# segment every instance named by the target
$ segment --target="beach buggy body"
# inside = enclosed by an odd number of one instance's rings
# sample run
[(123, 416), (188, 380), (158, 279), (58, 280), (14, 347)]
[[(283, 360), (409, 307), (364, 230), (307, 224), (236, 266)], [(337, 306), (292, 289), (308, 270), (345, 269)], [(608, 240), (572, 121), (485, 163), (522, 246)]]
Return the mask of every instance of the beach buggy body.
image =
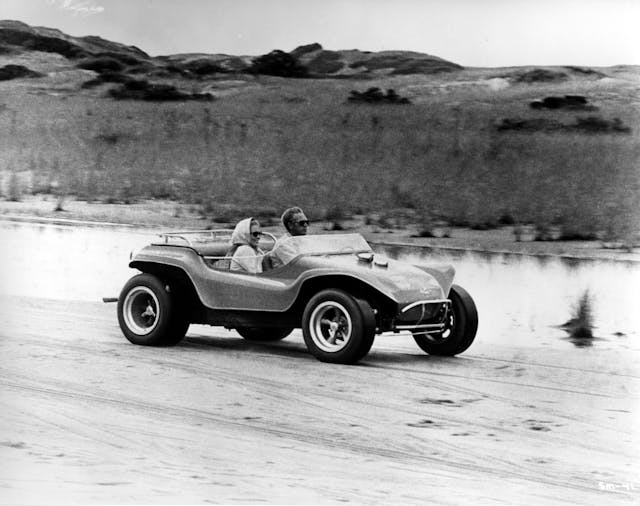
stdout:
[[(280, 267), (255, 274), (230, 269), (227, 253), (230, 230), (163, 233), (160, 240), (147, 246), (132, 256), (129, 266), (142, 272), (126, 282), (118, 299), (118, 320), (124, 334), (133, 344), (162, 346), (173, 345), (181, 341), (192, 323), (213, 325), (235, 330), (247, 340), (267, 342), (283, 339), (296, 328), (301, 328), (307, 348), (318, 360), (337, 363), (355, 363), (368, 353), (376, 335), (388, 332), (410, 332), (420, 348), (430, 354), (451, 356), (465, 351), (475, 339), (478, 319), (475, 304), (467, 292), (453, 283), (455, 269), (451, 266), (417, 266), (387, 258), (375, 252), (360, 234), (332, 234), (291, 237), (298, 254)], [(275, 242), (275, 237), (264, 233), (260, 248), (268, 252)]]

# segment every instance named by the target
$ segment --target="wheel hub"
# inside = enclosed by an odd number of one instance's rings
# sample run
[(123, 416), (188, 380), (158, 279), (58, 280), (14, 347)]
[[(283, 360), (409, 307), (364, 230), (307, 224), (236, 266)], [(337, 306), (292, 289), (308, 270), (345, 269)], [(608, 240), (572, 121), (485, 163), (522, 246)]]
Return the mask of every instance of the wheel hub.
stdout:
[(315, 344), (324, 351), (331, 352), (336, 352), (342, 349), (348, 344), (352, 331), (352, 323), (348, 312), (344, 306), (334, 301), (328, 301), (320, 304), (314, 309), (310, 319), (310, 334)]
[(157, 297), (149, 287), (139, 286), (131, 289), (126, 296), (123, 305), (123, 314), (125, 323), (130, 330), (136, 334), (141, 335), (146, 335), (152, 332), (157, 326), (159, 319), (159, 310), (160, 306)]

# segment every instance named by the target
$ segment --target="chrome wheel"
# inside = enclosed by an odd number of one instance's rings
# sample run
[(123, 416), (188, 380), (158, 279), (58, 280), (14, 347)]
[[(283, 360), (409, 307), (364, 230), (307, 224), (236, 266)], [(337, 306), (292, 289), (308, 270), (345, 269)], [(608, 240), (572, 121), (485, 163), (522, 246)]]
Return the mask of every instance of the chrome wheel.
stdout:
[(353, 327), (351, 318), (346, 308), (341, 304), (335, 301), (326, 301), (317, 305), (314, 309), (310, 317), (309, 326), (310, 336), (317, 347), (326, 352), (335, 352), (344, 348), (348, 343), (351, 337)]
[(146, 335), (152, 332), (156, 327), (160, 318), (160, 305), (154, 292), (149, 288), (145, 286), (138, 286), (131, 289), (127, 294), (123, 303), (123, 315), (126, 326), (134, 333), (138, 335)]

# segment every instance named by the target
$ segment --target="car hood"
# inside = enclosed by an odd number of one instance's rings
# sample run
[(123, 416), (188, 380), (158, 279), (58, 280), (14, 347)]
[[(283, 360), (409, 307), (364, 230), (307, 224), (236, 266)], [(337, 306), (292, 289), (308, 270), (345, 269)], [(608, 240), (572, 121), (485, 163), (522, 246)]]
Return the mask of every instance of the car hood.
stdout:
[(392, 298), (400, 304), (424, 300), (442, 299), (446, 297), (453, 282), (455, 271), (451, 265), (425, 266), (417, 266), (394, 260), (376, 253), (356, 254), (309, 255), (302, 256), (296, 259), (297, 268), (318, 275), (336, 274), (347, 275), (357, 278), (371, 285)]

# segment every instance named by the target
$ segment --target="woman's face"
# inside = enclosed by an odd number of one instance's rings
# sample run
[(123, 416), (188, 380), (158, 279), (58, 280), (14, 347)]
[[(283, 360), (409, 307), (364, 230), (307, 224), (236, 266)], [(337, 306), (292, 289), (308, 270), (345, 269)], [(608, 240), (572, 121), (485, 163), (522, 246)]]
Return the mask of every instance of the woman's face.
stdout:
[(255, 248), (258, 246), (258, 243), (260, 239), (261, 233), (261, 229), (260, 225), (256, 223), (252, 223), (250, 229), (250, 245)]

